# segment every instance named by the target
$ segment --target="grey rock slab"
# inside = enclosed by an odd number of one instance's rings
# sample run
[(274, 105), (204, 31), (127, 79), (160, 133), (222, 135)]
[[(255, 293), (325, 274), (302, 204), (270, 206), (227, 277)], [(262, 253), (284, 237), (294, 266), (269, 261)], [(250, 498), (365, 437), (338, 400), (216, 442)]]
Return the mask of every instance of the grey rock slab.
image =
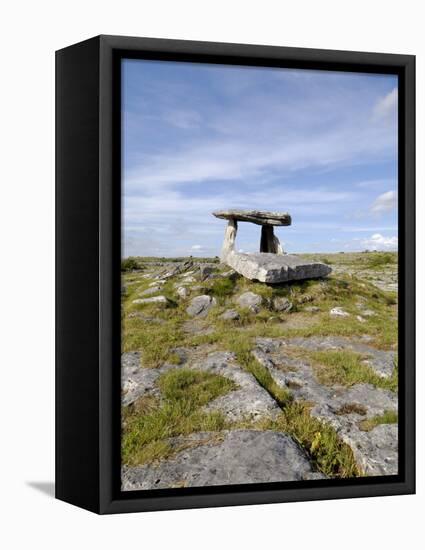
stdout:
[(189, 306), (186, 310), (187, 314), (193, 317), (205, 317), (208, 313), (212, 307), (216, 306), (216, 299), (210, 296), (206, 295), (201, 295), (192, 299)]
[(154, 388), (154, 383), (160, 373), (154, 369), (146, 369), (142, 368), (140, 363), (141, 357), (139, 352), (127, 352), (122, 354), (121, 359), (121, 381), (122, 403), (125, 407), (135, 402), (141, 396), (151, 392)]
[(311, 413), (321, 420), (329, 423), (334, 427), (342, 441), (348, 445), (352, 450), (356, 462), (364, 475), (372, 476), (389, 475), (396, 475), (398, 472), (398, 428), (397, 424), (382, 424), (377, 426), (370, 431), (364, 431), (360, 430), (354, 415), (342, 415), (337, 418), (326, 415), (321, 416), (317, 411)]
[[(308, 349), (329, 349), (329, 345), (352, 346), (378, 353), (392, 353), (374, 349), (362, 344), (351, 343), (348, 339), (333, 337), (323, 339), (315, 338), (294, 338), (284, 341), (276, 339), (274, 343), (269, 342), (275, 339), (257, 339), (257, 345), (252, 353), (261, 364), (268, 369), (275, 382), (282, 387), (289, 388), (295, 400), (309, 401), (312, 405), (311, 415), (332, 426), (343, 441), (352, 448), (357, 464), (368, 475), (391, 475), (397, 473), (397, 461), (394, 456), (397, 438), (397, 431), (392, 424), (378, 431), (362, 432), (359, 427), (359, 421), (381, 415), (388, 410), (398, 410), (398, 398), (395, 393), (367, 384), (357, 384), (347, 388), (336, 385), (331, 387), (320, 384), (315, 377), (313, 369), (307, 360), (292, 357), (286, 353), (289, 345), (303, 346)], [(390, 433), (394, 435), (394, 439), (389, 438)], [(283, 364), (284, 369), (278, 367)]]
[(131, 302), (134, 304), (146, 304), (155, 303), (161, 305), (166, 305), (170, 302), (169, 301), (165, 296), (154, 296), (156, 297), (144, 298), (136, 299)]
[(186, 260), (186, 261), (179, 263), (175, 264), (171, 267), (167, 269), (163, 272), (160, 275), (162, 279), (168, 279), (175, 276), (188, 270), (193, 266), (193, 262), (190, 260)]
[(371, 476), (388, 475), (396, 475), (398, 472), (398, 427), (395, 423), (394, 424), (378, 425), (372, 431), (367, 432), (356, 430), (349, 432), (343, 432), (343, 439), (353, 450), (354, 456), (358, 464), (364, 473)]
[[(203, 434), (206, 443), (181, 451), (174, 457), (156, 464), (152, 464), (136, 467), (122, 467), (122, 490), (127, 491), (145, 489), (179, 487), (192, 487), (269, 482), (290, 481), (324, 477), (314, 471), (306, 455), (287, 434), (271, 431), (236, 430), (223, 432), (221, 442), (215, 434)], [(195, 436), (194, 440), (195, 444), (201, 440)], [(190, 438), (186, 437), (184, 443), (190, 443)], [(207, 442), (209, 436), (212, 442)]]
[(144, 296), (154, 294), (160, 291), (161, 291), (162, 287), (159, 285), (155, 285), (140, 292), (139, 293), (140, 296)]
[(220, 319), (232, 321), (233, 320), (238, 320), (240, 319), (240, 315), (237, 311), (233, 309), (228, 309), (230, 310), (226, 310), (221, 316), (220, 314)]
[(331, 269), (328, 265), (317, 262), (309, 262), (297, 256), (288, 254), (258, 253), (249, 254), (230, 251), (224, 258), (225, 262), (236, 271), (248, 279), (268, 283), (281, 283), (290, 281), (324, 277), (330, 273)]
[(160, 375), (176, 367), (174, 366), (165, 364), (158, 368), (151, 369), (145, 368), (141, 365), (141, 356), (140, 352), (126, 352), (121, 355), (121, 401), (123, 406), (128, 406), (132, 404), (141, 397), (147, 395), (152, 395), (159, 396), (160, 392), (155, 383)]
[(253, 210), (229, 209), (227, 210), (218, 210), (213, 212), (214, 216), (221, 219), (250, 222), (259, 225), (286, 226), (291, 225), (291, 217), (288, 213), (284, 212)]
[(240, 307), (248, 309), (256, 313), (258, 313), (263, 300), (261, 296), (250, 291), (249, 291), (242, 294), (236, 298), (236, 301)]
[(206, 371), (223, 376), (233, 381), (238, 388), (216, 399), (206, 405), (205, 410), (212, 411), (216, 410), (222, 412), (229, 421), (248, 420), (257, 420), (264, 417), (273, 418), (281, 411), (275, 400), (268, 393), (265, 389), (260, 386), (254, 376), (247, 372), (235, 362), (235, 355), (229, 352), (212, 352), (207, 357), (193, 363), (191, 367), (197, 370)]

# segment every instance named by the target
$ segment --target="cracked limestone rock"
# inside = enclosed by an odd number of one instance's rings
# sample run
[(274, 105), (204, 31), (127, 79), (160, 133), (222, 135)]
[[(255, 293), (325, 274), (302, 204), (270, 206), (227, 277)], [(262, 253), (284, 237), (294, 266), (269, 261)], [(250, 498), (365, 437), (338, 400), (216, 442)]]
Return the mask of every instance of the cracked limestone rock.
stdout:
[(288, 481), (323, 478), (326, 477), (314, 471), (306, 455), (294, 441), (287, 434), (271, 431), (236, 430), (223, 432), (219, 438), (215, 433), (200, 433), (180, 439), (180, 443), (189, 447), (176, 454), (173, 458), (154, 464), (132, 467), (124, 466), (122, 470), (122, 487), (123, 491), (176, 487), (195, 487), (219, 485)]
[(193, 317), (205, 317), (208, 313), (212, 307), (216, 306), (216, 298), (206, 295), (201, 295), (196, 297), (191, 300), (190, 304), (186, 310), (187, 314)]
[(281, 411), (276, 402), (268, 393), (265, 389), (260, 386), (254, 376), (246, 371), (236, 363), (234, 354), (229, 352), (213, 352), (205, 358), (194, 363), (192, 368), (217, 374), (230, 379), (236, 384), (236, 389), (226, 394), (215, 399), (206, 406), (205, 410), (212, 411), (214, 410), (221, 411), (229, 421), (251, 420), (258, 420), (262, 418), (273, 418)]
[(396, 475), (398, 466), (397, 451), (397, 424), (379, 425), (367, 432), (361, 430), (361, 421), (382, 415), (387, 411), (398, 411), (398, 396), (393, 392), (376, 387), (370, 384), (359, 383), (347, 388), (339, 385), (327, 386), (319, 383), (308, 360), (291, 356), (288, 352), (288, 346), (302, 347), (306, 349), (353, 349), (364, 352), (368, 351), (370, 358), (370, 367), (379, 371), (393, 363), (394, 352), (378, 350), (364, 344), (351, 342), (345, 337), (329, 337), (325, 338), (313, 337), (311, 338), (292, 338), (284, 341), (276, 339), (258, 339), (256, 348), (252, 352), (254, 356), (269, 372), (276, 383), (283, 388), (289, 388), (296, 401), (302, 401), (311, 403), (311, 415), (332, 426), (342, 440), (350, 446), (357, 464), (366, 475)]

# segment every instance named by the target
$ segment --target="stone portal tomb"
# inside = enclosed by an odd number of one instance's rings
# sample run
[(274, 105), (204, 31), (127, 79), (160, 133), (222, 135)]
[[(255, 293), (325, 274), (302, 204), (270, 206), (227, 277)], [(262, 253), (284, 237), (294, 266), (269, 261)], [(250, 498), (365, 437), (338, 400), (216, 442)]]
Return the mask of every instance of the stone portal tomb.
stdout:
[[(327, 275), (332, 271), (328, 265), (318, 262), (307, 262), (295, 255), (285, 254), (278, 238), (274, 233), (274, 226), (291, 226), (291, 218), (288, 213), (232, 209), (230, 210), (221, 210), (213, 212), (214, 216), (228, 221), (221, 253), (221, 260), (242, 275), (252, 280), (269, 283), (279, 283), (288, 281), (322, 277)], [(250, 222), (261, 226), (260, 253), (244, 253), (235, 251), (235, 243), (238, 226), (238, 222)]]

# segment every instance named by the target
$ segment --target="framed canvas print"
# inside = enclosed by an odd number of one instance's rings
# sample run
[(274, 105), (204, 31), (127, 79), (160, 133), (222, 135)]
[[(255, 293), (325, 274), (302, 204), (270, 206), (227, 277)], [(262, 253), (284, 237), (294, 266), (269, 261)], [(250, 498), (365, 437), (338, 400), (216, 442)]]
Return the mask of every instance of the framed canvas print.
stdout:
[(414, 493), (415, 488), (414, 285), (415, 64), (413, 56), (106, 36), (100, 36), (56, 52), (56, 240), (57, 244), (56, 423), (56, 497), (98, 513), (108, 513)]

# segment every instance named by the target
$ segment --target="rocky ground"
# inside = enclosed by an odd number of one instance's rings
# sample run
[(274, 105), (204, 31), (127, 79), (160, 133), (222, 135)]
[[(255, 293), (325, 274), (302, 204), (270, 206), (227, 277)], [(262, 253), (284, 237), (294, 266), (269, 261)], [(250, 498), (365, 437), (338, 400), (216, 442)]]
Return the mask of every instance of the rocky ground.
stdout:
[(329, 264), (333, 270), (329, 278), (278, 285), (268, 285), (247, 280), (214, 259), (181, 258), (174, 261), (143, 258), (123, 263), (122, 446), (122, 485), (125, 490), (364, 476), (397, 474), (397, 256), (390, 253), (347, 254), (304, 255)]

